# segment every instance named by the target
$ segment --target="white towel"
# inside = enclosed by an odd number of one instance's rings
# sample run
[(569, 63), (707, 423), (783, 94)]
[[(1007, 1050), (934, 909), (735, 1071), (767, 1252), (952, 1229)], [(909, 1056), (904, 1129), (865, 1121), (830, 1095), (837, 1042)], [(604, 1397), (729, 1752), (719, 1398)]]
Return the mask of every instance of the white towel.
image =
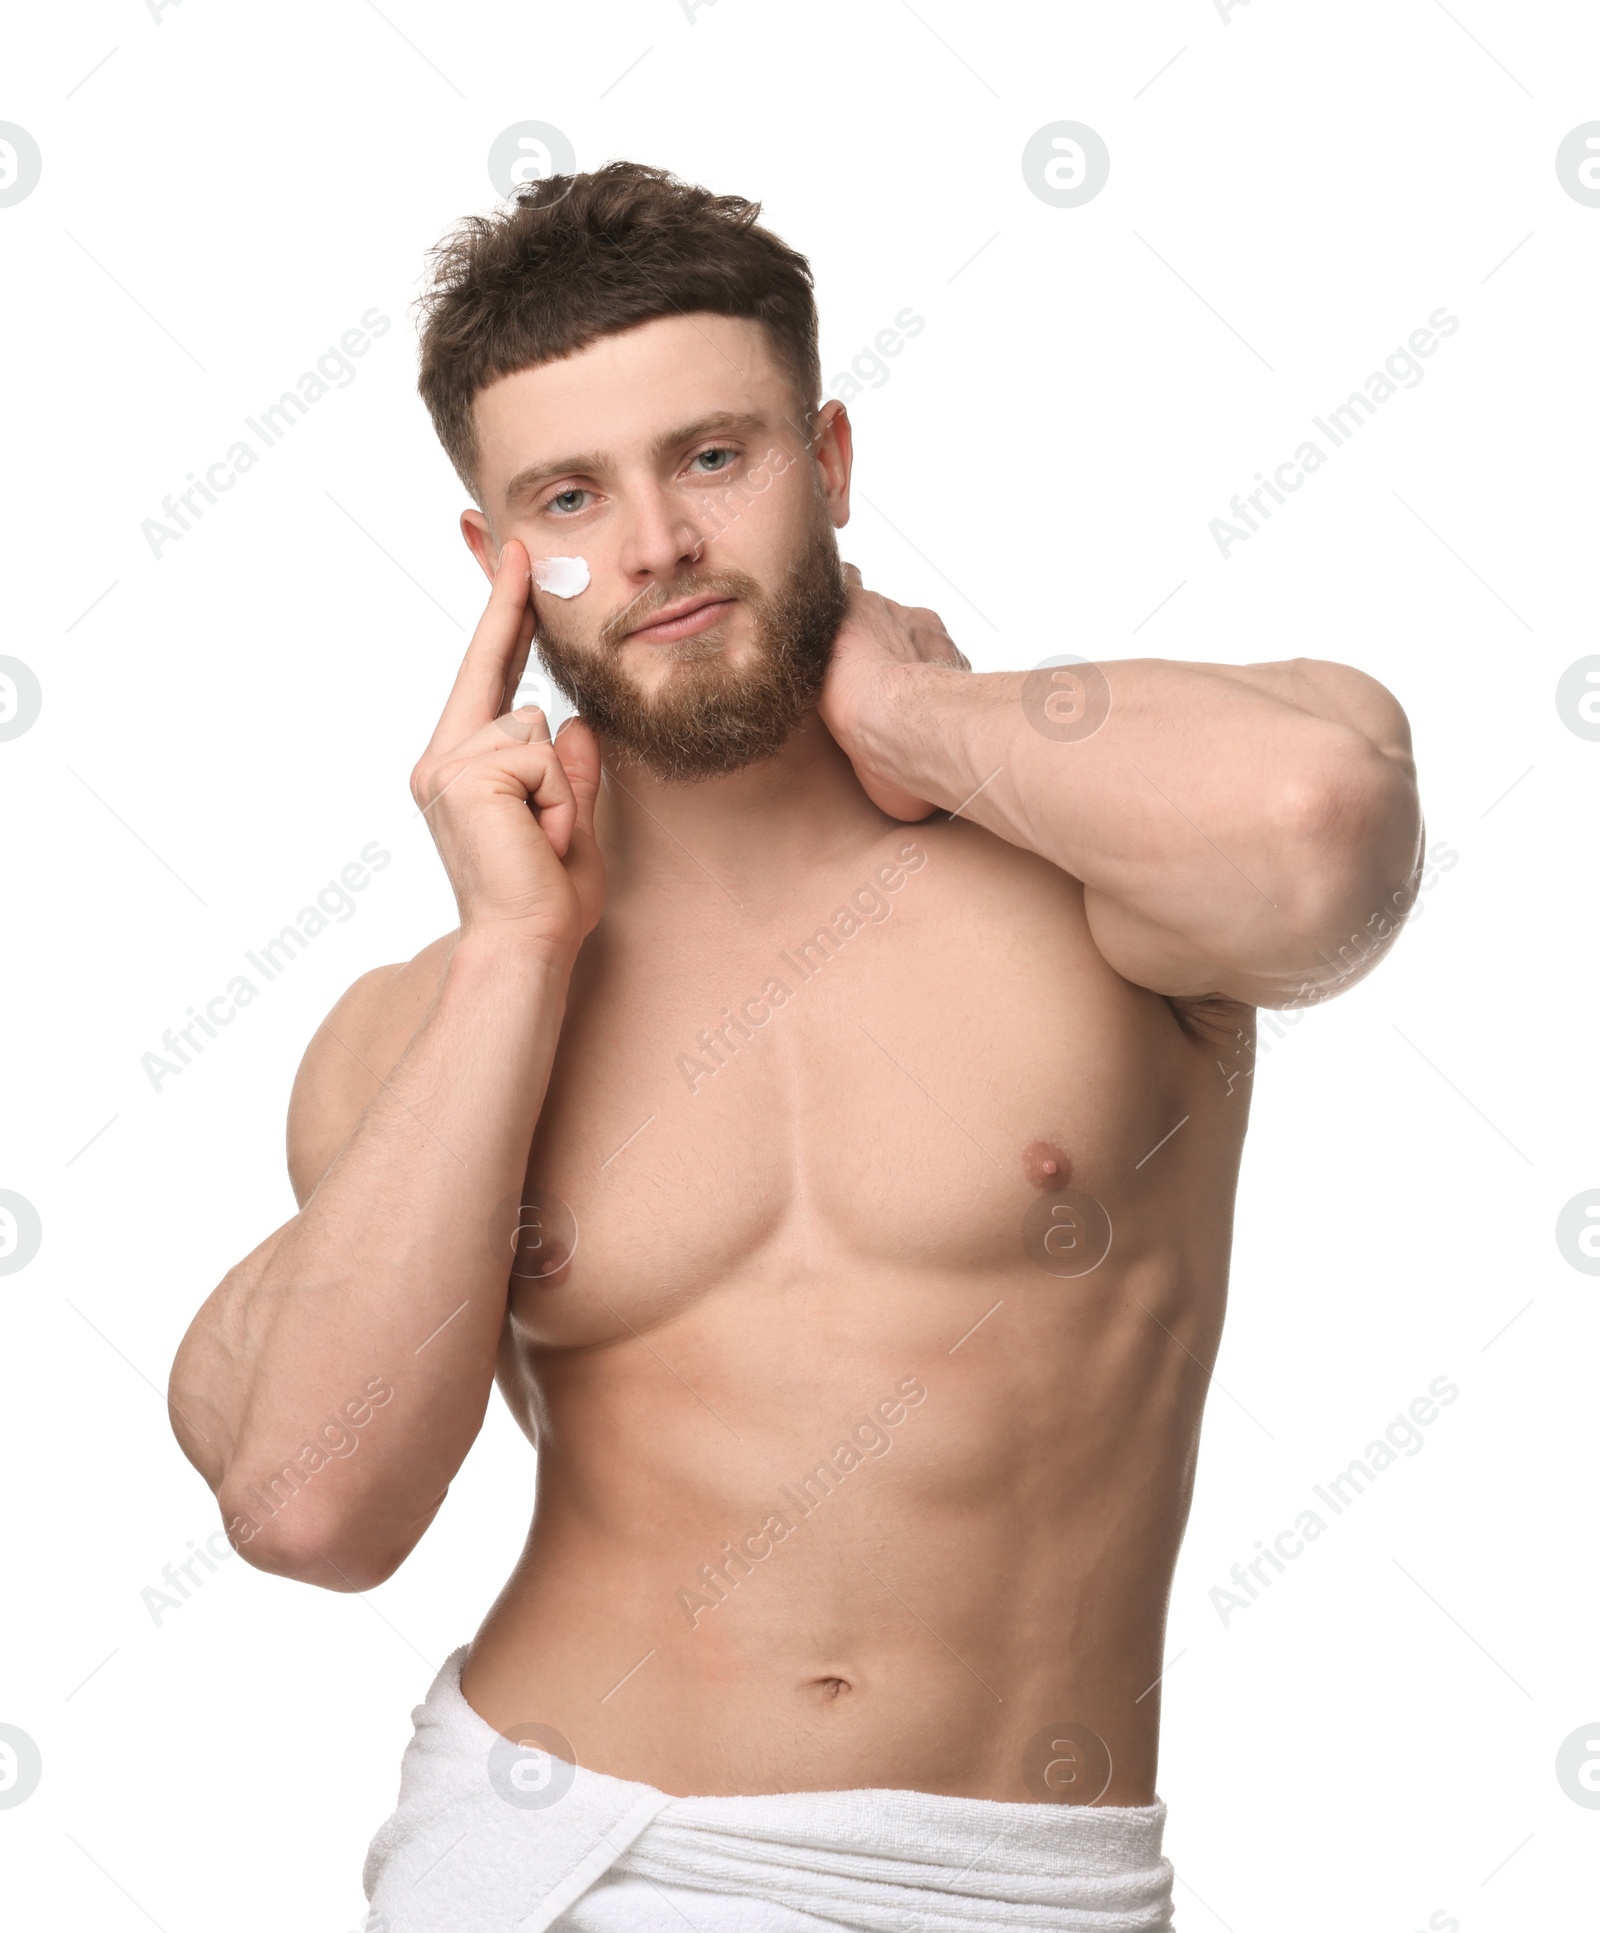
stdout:
[[(413, 1717), (416, 1730), (403, 1758), (399, 1804), (371, 1842), (364, 1868), (370, 1933), (775, 1933), (851, 1929), (858, 1933), (1171, 1933), (1172, 1868), (1160, 1854), (1165, 1804), (1128, 1808), (999, 1802), (895, 1789), (686, 1799), (513, 1747), (468, 1704), (459, 1688), (465, 1645), (449, 1657)], [(508, 1789), (507, 1764), (523, 1768)]]

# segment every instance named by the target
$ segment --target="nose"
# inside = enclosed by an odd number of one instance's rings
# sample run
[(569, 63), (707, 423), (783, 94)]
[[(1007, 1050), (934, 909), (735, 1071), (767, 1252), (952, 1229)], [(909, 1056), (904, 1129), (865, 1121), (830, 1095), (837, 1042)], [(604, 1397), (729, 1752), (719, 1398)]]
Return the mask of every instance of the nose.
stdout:
[(622, 570), (639, 588), (651, 580), (669, 581), (700, 560), (709, 533), (684, 512), (683, 505), (659, 489), (646, 488), (629, 496), (626, 508), (627, 523), (619, 558)]

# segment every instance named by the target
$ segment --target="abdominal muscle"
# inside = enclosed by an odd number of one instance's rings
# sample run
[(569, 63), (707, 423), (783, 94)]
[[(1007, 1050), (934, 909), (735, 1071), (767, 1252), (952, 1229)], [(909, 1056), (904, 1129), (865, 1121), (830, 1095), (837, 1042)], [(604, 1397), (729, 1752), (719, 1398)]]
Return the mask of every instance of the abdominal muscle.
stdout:
[(538, 1348), (510, 1322), (502, 1386), (538, 1420), (539, 1460), (536, 1519), (521, 1561), (473, 1642), (462, 1689), (475, 1710), (508, 1737), (532, 1724), (555, 1728), (579, 1764), (685, 1796), (896, 1787), (1000, 1800), (1141, 1805), (1153, 1800), (1166, 1596), (1188, 1507), (1207, 1373), (1222, 1319), (1225, 1267), (1220, 1251), (1199, 1275), (1176, 1247), (1150, 1247), (1075, 1282), (1046, 1277), (1026, 1262), (981, 1280), (841, 1269), (777, 1283), (752, 1274), (707, 1292), (649, 1329), (577, 1349)]

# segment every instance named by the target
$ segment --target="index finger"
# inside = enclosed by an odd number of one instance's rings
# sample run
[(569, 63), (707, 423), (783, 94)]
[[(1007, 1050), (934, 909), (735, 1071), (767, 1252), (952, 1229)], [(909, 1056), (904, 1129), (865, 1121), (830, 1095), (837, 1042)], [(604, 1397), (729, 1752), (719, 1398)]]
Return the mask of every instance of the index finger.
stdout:
[(429, 750), (448, 750), (500, 715), (505, 699), (507, 680), (529, 601), (530, 568), (526, 550), (518, 540), (508, 539), (501, 549), (487, 604), (468, 646), (429, 745)]

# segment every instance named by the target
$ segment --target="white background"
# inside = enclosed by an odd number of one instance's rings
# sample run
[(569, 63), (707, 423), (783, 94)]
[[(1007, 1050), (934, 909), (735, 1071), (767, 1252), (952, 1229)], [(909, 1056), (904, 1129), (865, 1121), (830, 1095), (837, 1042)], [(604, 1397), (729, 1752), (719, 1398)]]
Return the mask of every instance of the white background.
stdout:
[[(1416, 0), (1047, 9), (893, 0), (616, 0), (604, 8), (339, 0), (321, 6), (87, 0), (8, 16), (0, 107), (43, 151), (41, 185), (1, 214), (7, 652), (32, 665), (45, 691), (39, 723), (0, 749), (10, 927), (1, 1182), (38, 1206), (44, 1246), (0, 1285), (7, 1553), (0, 1716), (39, 1742), (44, 1781), (0, 1822), (10, 1924), (199, 1933), (356, 1928), (365, 1842), (392, 1805), (411, 1706), (499, 1589), (525, 1532), (532, 1460), (498, 1401), (438, 1522), (396, 1578), (363, 1600), (275, 1580), (232, 1558), (157, 1623), (142, 1595), (218, 1518), (169, 1434), (161, 1392), (182, 1329), (223, 1271), (293, 1210), (281, 1157), (285, 1098), (303, 1043), (347, 983), (453, 924), (448, 889), (405, 787), (484, 593), (454, 524), (464, 500), (415, 395), (411, 317), (425, 250), (461, 213), (494, 205), (486, 151), (512, 121), (560, 126), (584, 167), (628, 156), (752, 198), (815, 266), (829, 379), (909, 304), (927, 326), (856, 404), (859, 506), (844, 549), (879, 590), (939, 609), (979, 670), (1032, 665), (1052, 652), (1251, 661), (1301, 654), (1353, 661), (1386, 682), (1411, 713), (1436, 871), (1415, 924), (1377, 976), (1263, 1045), (1242, 1186), (1232, 1308), (1172, 1610), (1162, 1777), (1183, 1933), (1414, 1933), (1445, 1912), (1471, 1933), (1580, 1923), (1600, 1824), (1557, 1785), (1557, 1746), (1600, 1715), (1591, 1493), (1600, 1284), (1557, 1251), (1557, 1213), (1600, 1178), (1590, 1127), (1593, 817), (1600, 752), (1557, 715), (1560, 672), (1594, 651), (1596, 209), (1561, 190), (1556, 145), (1600, 110), (1600, 22), (1588, 9)], [(201, 1058), (155, 1092), (139, 1060), (374, 839), (394, 862)], [(374, 305), (394, 326), (201, 523), (155, 558), (139, 526)], [(1461, 327), (1259, 533), (1223, 558), (1207, 527), (1443, 304)], [(1208, 1595), (1439, 1375), (1461, 1390), (1424, 1438), (1249, 1607), (1224, 1623)], [(1113, 157), (1105, 192), (1072, 210), (1036, 198), (1020, 168), (1027, 137), (1062, 118), (1098, 129)]]

